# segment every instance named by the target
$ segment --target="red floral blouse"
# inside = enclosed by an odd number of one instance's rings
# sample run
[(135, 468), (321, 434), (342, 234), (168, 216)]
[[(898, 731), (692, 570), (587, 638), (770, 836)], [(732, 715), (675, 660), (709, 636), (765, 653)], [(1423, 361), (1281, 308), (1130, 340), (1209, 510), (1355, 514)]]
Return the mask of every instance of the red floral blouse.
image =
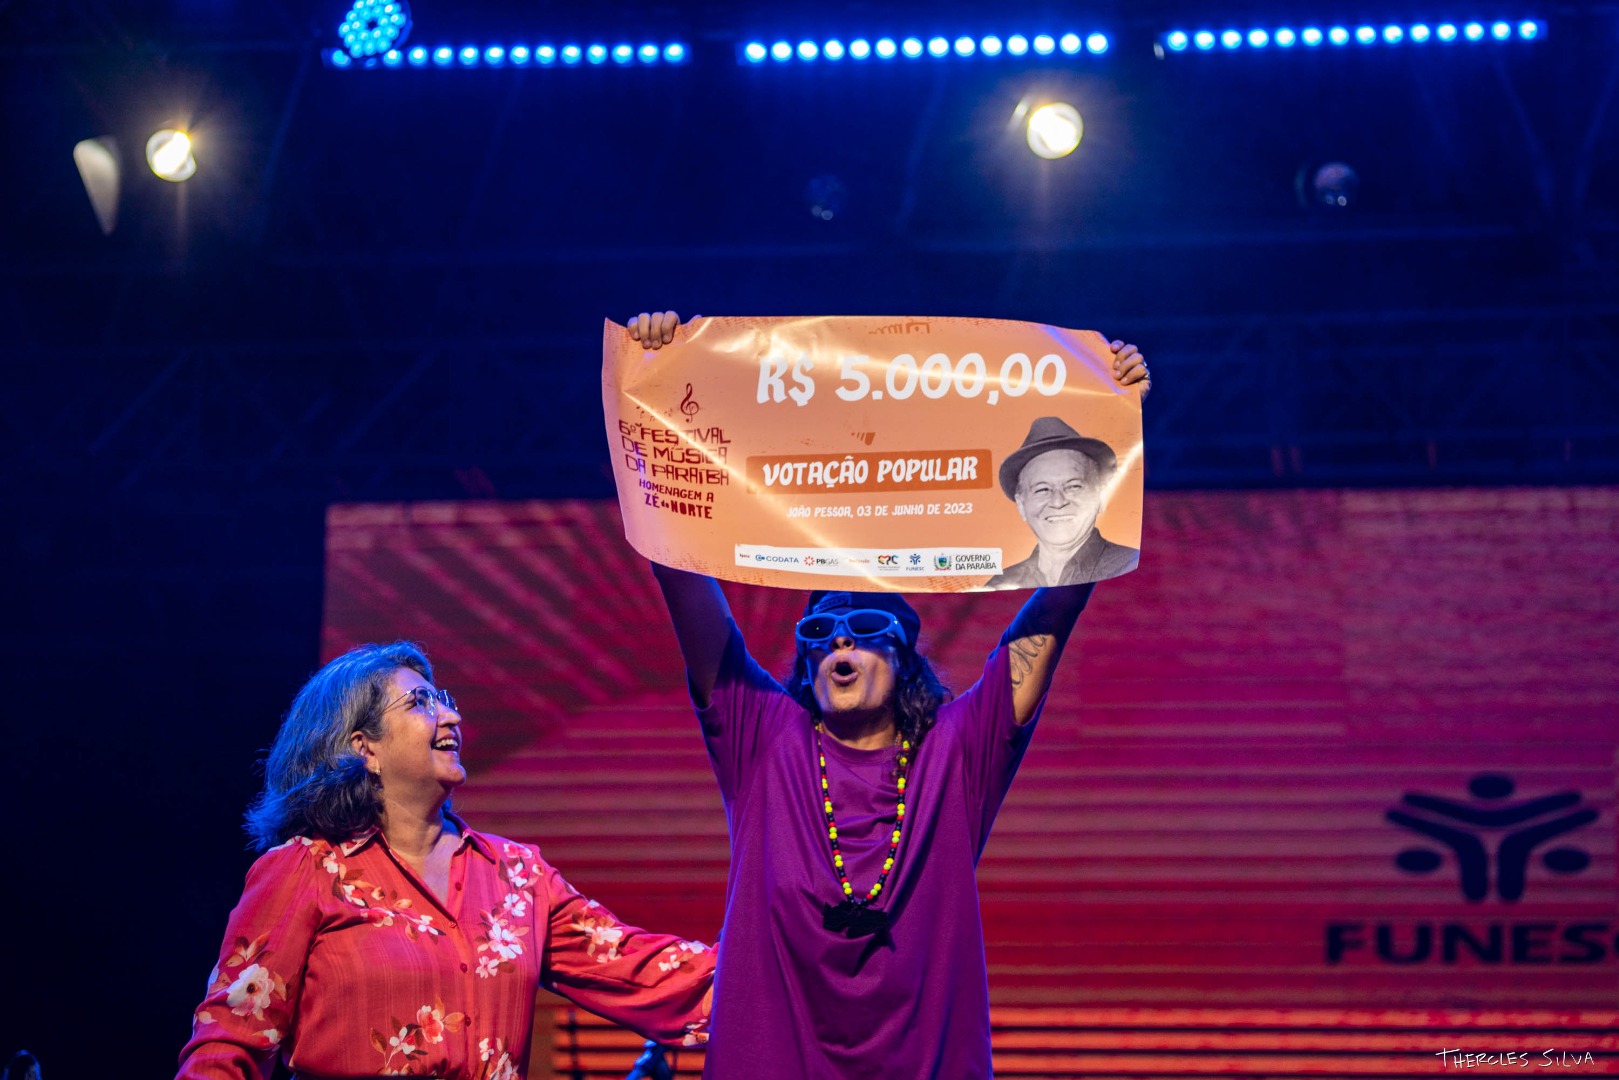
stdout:
[(229, 919), (223, 947), (181, 1058), (179, 1078), (269, 1078), (278, 1051), (299, 1077), (413, 1075), (455, 1080), (521, 1080), (527, 1068), (536, 986), (546, 986), (595, 1013), (662, 1041), (695, 1045), (706, 1041), (714, 955), (706, 945), (621, 924), (608, 910), (580, 895), (529, 846), (475, 832), (457, 820), (463, 839), (451, 862), (448, 897), (441, 903), (395, 855), (377, 830), (340, 845), (298, 837), (266, 853), (250, 868), (242, 898)]

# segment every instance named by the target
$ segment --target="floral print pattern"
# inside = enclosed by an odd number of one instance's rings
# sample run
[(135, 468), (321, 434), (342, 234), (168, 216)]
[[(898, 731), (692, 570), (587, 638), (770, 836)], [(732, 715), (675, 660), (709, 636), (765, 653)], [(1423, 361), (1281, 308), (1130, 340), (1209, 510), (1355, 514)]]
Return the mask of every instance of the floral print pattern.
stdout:
[(466, 840), (452, 857), (451, 892), (444, 900), (432, 895), (391, 853), (379, 832), (340, 845), (298, 837), (264, 855), (251, 870), (181, 1060), (180, 1080), (260, 1075), (279, 1052), (313, 1074), (430, 1076), (447, 1080), (523, 1080), (536, 988), (544, 984), (598, 1014), (647, 1029), (644, 1034), (694, 1047), (706, 1040), (713, 951), (701, 943), (646, 932), (619, 922), (607, 909), (579, 895), (532, 847), (462, 829)]

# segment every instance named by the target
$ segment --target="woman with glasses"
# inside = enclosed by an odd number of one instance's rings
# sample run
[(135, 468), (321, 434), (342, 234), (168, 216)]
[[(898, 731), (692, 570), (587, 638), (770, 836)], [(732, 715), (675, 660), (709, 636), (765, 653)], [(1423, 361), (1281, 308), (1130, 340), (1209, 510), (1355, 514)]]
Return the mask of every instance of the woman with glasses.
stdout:
[[(726, 808), (732, 845), (724, 927), (705, 1075), (713, 1080), (776, 1077), (972, 1080), (991, 1076), (988, 988), (974, 868), (1030, 738), (1063, 646), (1094, 586), (1090, 583), (1038, 589), (1018, 613), (971, 688), (952, 700), (917, 647), (921, 619), (904, 597), (891, 593), (814, 592), (795, 628), (798, 655), (784, 687), (750, 657), (718, 584), (711, 578), (654, 564), (687, 667), (689, 687)], [(653, 350), (671, 342), (679, 319), (671, 312), (632, 318), (631, 335)], [(1133, 346), (1116, 345), (1115, 379), (1128, 385), (1147, 379), (1146, 366)]]
[(264, 789), (247, 813), (247, 830), (262, 855), (252, 866), (181, 1058), (180, 1078), (268, 1077), (278, 1055), (298, 1078), (413, 1075), (453, 1080), (515, 1080), (526, 1074), (536, 988), (543, 985), (596, 1013), (657, 1039), (691, 1045), (706, 1041), (707, 997), (713, 978), (713, 953), (703, 944), (629, 927), (573, 889), (531, 846), (476, 831), (450, 810), (451, 793), (464, 782), (462, 717), (448, 691), (433, 686), (432, 667), (416, 645), (363, 645), (323, 666), (299, 691), (269, 752)]

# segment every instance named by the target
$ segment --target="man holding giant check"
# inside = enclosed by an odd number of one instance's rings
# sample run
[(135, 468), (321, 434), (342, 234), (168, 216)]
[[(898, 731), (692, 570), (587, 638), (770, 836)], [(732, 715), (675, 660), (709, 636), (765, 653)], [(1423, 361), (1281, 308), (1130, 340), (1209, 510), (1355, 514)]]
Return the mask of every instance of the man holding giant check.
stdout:
[[(1097, 581), (1135, 566), (1141, 507), (1140, 404), (1149, 376), (1137, 350), (1093, 333), (998, 321), (950, 319), (705, 319), (681, 327), (674, 313), (653, 313), (605, 329), (604, 401), (627, 537), (653, 563), (687, 667), (689, 688), (726, 808), (732, 855), (704, 1075), (710, 1079), (887, 1077), (968, 1080), (991, 1077), (987, 979), (974, 869), (1029, 740), (1065, 642)], [(900, 593), (1042, 586), (1029, 596), (969, 690), (952, 696), (918, 647), (922, 619)], [(780, 683), (750, 656), (716, 579), (812, 589), (794, 630), (795, 660)], [(1031, 528), (1038, 544), (1030, 557), (1007, 565), (1002, 553), (1026, 551)]]

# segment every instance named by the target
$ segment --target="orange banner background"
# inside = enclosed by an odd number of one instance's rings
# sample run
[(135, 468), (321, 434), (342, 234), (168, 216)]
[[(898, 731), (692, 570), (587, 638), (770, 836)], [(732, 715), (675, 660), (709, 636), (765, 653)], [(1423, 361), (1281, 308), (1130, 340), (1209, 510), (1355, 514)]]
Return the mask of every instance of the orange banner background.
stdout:
[(626, 537), (638, 553), (659, 562), (743, 583), (795, 588), (901, 589), (912, 592), (958, 592), (984, 588), (998, 570), (1027, 558), (1036, 538), (997, 480), (1002, 461), (1022, 445), (1035, 419), (1056, 417), (1083, 436), (1107, 443), (1117, 458), (1095, 528), (1112, 543), (1139, 549), (1143, 468), (1139, 390), (1113, 381), (1111, 351), (1100, 333), (1001, 320), (873, 317), (699, 318), (681, 327), (673, 344), (647, 352), (617, 323), (604, 325), (603, 398)]

